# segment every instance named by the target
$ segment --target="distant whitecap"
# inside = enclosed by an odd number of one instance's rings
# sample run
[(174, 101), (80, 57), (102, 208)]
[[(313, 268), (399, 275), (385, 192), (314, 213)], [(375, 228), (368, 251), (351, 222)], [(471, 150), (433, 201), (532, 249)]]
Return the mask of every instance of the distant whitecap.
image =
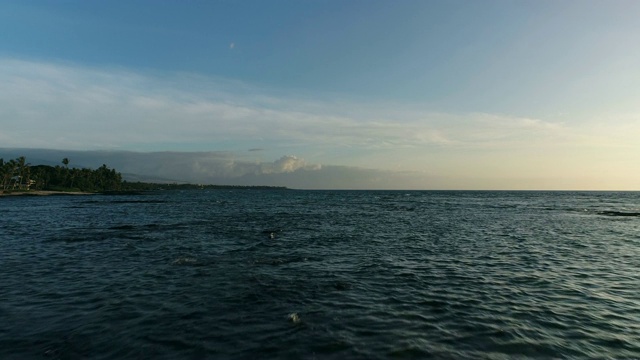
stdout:
[(288, 315), (289, 322), (290, 321), (294, 323), (299, 323), (301, 321), (300, 317), (298, 313), (292, 313)]

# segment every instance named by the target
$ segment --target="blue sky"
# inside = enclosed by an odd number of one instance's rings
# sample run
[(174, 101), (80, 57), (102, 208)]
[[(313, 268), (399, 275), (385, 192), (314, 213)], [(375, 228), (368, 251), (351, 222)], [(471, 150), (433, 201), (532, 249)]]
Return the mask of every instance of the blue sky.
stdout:
[[(239, 162), (275, 164), (285, 156), (296, 157), (297, 168), (283, 168), (283, 172), (337, 166), (416, 175), (410, 183), (398, 182), (397, 187), (426, 188), (488, 188), (514, 188), (637, 189), (640, 182), (640, 46), (640, 1), (221, 1), (0, 1), (0, 147), (43, 148), (82, 150), (224, 152)], [(345, 175), (344, 187), (357, 187), (358, 178)]]

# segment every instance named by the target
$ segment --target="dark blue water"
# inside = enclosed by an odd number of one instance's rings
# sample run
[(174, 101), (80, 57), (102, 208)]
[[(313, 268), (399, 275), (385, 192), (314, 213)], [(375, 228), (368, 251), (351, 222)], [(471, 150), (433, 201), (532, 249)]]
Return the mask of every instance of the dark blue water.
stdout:
[(544, 192), (427, 192), (215, 190), (158, 193), (126, 196), (0, 197), (0, 359), (214, 358), (219, 359), (288, 358), (382, 359), (391, 358), (640, 358), (640, 193)]

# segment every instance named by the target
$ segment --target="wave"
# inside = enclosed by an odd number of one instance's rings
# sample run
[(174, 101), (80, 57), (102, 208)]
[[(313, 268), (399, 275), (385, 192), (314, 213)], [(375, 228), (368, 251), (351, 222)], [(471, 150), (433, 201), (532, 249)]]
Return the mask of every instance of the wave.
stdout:
[(640, 212), (635, 212), (615, 211), (600, 211), (596, 214), (607, 216), (631, 217), (638, 217), (640, 216)]

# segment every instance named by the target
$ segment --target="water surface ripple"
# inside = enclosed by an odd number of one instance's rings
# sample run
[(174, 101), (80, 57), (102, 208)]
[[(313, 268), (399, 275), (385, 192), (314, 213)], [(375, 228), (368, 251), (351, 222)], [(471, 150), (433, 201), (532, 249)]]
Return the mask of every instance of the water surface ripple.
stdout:
[(463, 192), (206, 190), (119, 196), (48, 197), (0, 197), (0, 359), (220, 358), (225, 359), (281, 358), (356, 359), (423, 358), (640, 358), (640, 192)]

